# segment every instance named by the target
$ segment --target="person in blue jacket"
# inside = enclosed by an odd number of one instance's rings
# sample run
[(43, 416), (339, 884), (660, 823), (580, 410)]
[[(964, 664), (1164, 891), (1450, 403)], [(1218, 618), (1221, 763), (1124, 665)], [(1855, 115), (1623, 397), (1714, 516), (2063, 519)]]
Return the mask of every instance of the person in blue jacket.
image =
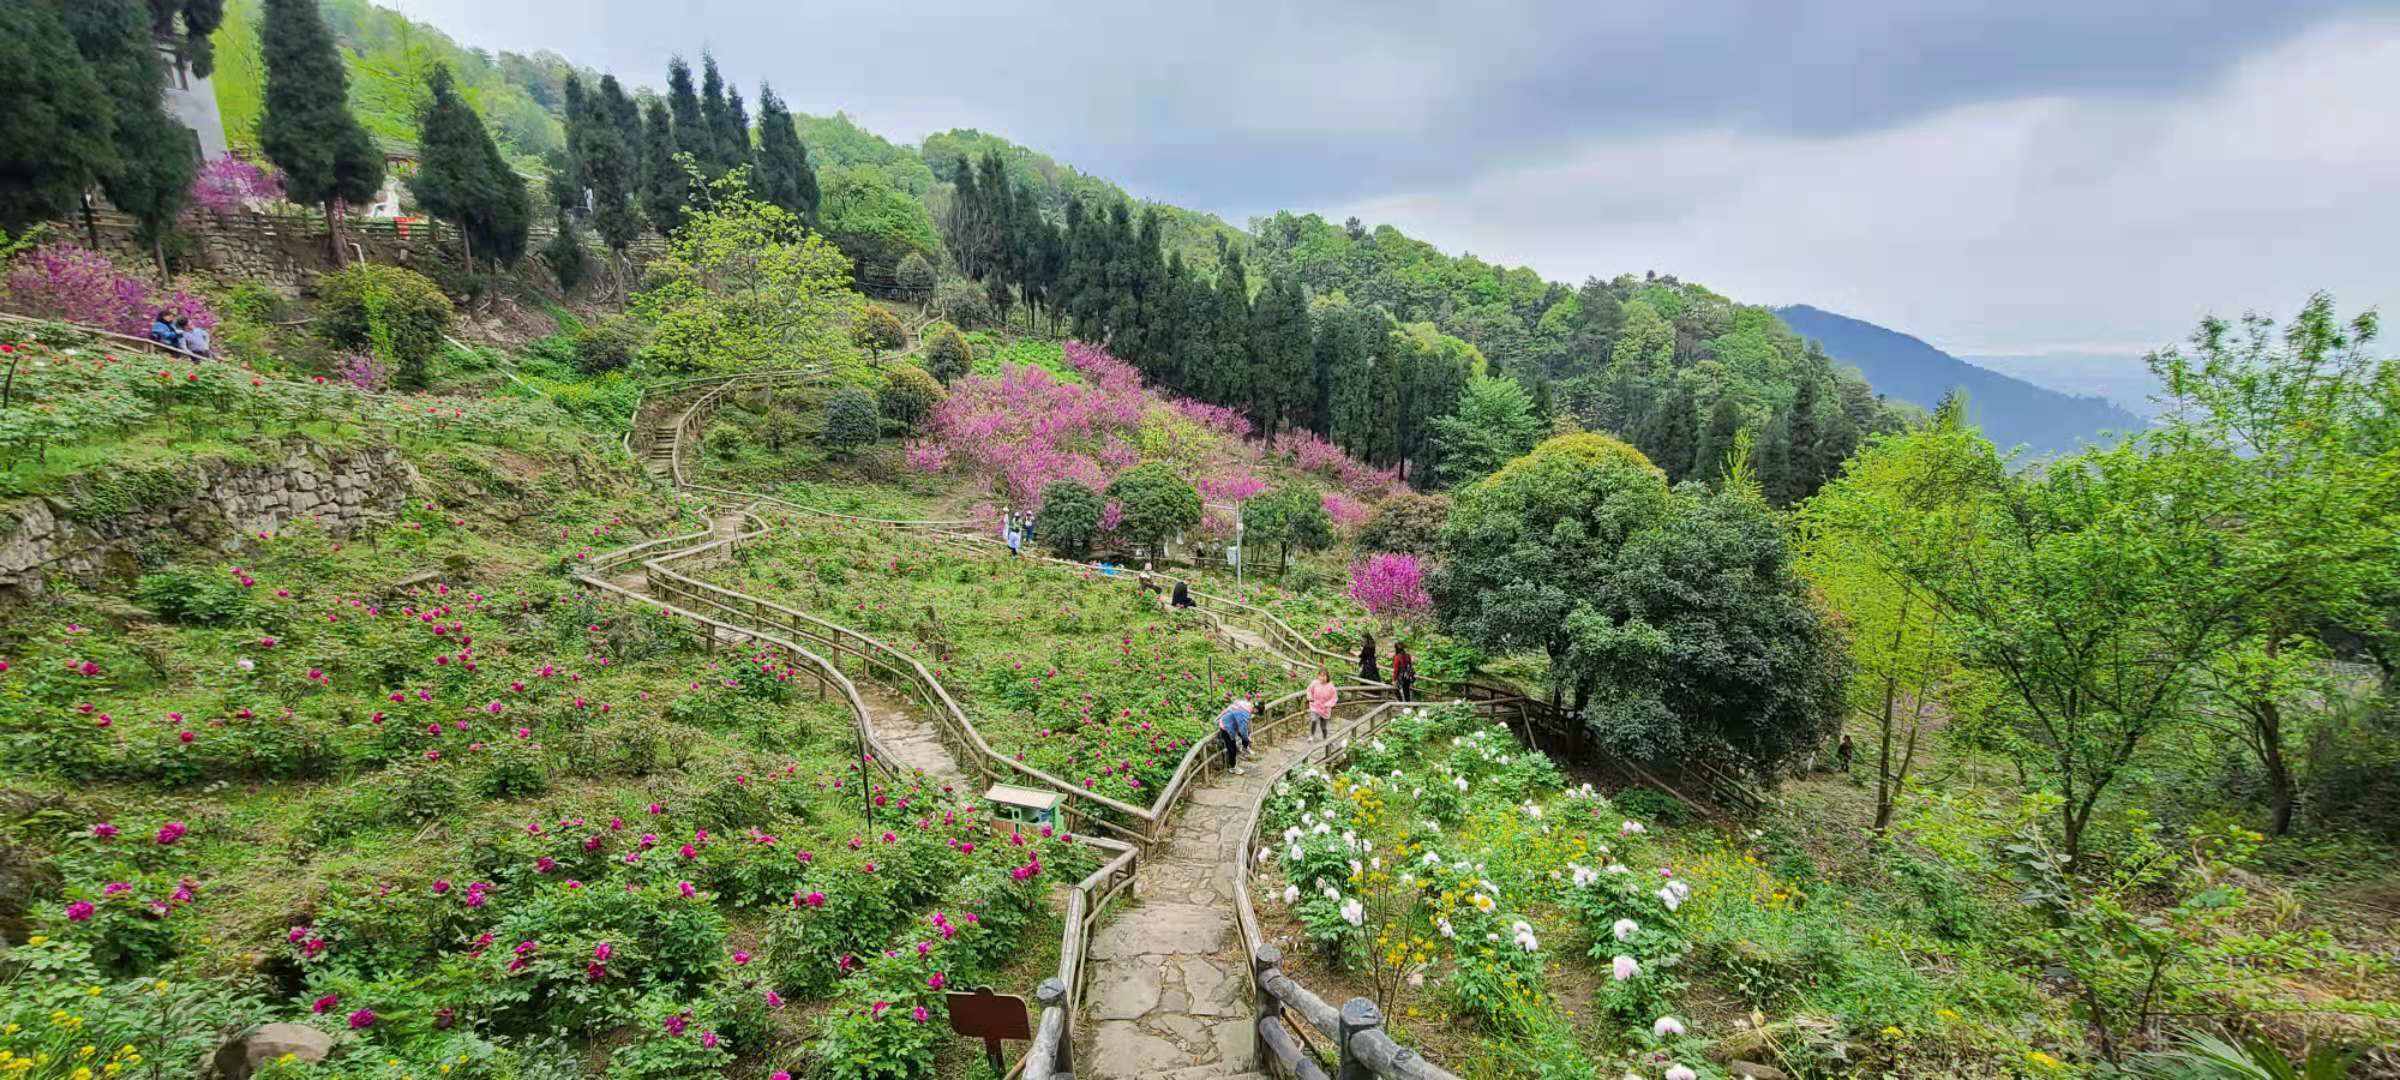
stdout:
[(1238, 765), (1239, 753), (1250, 746), (1250, 724), (1255, 708), (1247, 696), (1239, 696), (1217, 717), (1218, 733), (1224, 746), (1226, 758), (1231, 772), (1239, 776), (1245, 771)]
[(162, 310), (155, 312), (148, 335), (155, 341), (171, 347), (179, 346), (181, 335), (177, 332), (168, 312)]

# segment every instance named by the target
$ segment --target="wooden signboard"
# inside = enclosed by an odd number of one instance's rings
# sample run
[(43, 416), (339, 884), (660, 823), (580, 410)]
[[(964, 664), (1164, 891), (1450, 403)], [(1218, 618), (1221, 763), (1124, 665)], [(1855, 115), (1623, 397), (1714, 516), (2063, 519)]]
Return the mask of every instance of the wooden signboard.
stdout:
[(990, 1065), (996, 1075), (1005, 1075), (1002, 1052), (1002, 1040), (1029, 1040), (1032, 1034), (1026, 1002), (1022, 997), (998, 994), (986, 985), (965, 993), (953, 992), (945, 996), (953, 1031), (961, 1036), (983, 1039)]

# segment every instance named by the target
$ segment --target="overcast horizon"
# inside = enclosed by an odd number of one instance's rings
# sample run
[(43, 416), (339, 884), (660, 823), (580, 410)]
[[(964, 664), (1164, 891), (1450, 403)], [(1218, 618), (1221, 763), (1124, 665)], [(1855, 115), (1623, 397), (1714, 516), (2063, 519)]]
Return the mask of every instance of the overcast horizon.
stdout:
[(2400, 215), (2386, 193), (2400, 187), (2400, 3), (2318, 0), (2269, 6), (2222, 0), (2171, 5), (2043, 0), (1994, 13), (1929, 3), (1801, 4), (1763, 12), (1728, 3), (1479, 6), (1321, 4), (1306, 12), (1252, 0), (1152, 12), (1060, 2), (888, 9), (743, 0), (694, 0), (674, 10), (640, 0), (490, 4), (481, 0), (382, 0), (476, 48), (553, 52), (639, 84), (660, 85), (668, 56), (712, 53), (749, 96), (763, 77), (799, 112), (848, 112), (860, 125), (901, 143), (954, 127), (989, 130), (1150, 199), (1217, 213), (1235, 225), (1280, 208), (1391, 225), (1439, 247), (1571, 282), (1657, 269), (1756, 304), (1806, 303), (1908, 332), (1955, 354), (2133, 353), (2181, 339), (2203, 313), (2288, 315), (2315, 289), (2332, 291), (2345, 312), (2400, 301)]

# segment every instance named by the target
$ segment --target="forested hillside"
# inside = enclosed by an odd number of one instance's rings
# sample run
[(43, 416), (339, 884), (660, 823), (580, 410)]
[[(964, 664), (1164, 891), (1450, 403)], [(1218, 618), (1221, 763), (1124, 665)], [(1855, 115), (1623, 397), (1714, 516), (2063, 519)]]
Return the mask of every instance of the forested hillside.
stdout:
[(1888, 396), (1930, 408), (1954, 390), (1965, 394), (1968, 417), (2001, 447), (2023, 445), (2036, 454), (2071, 451), (2111, 433), (2119, 435), (2142, 428), (2146, 421), (2103, 398), (2064, 393), (1967, 363), (1911, 335), (1802, 304), (1775, 309), (1785, 323), (1829, 352), (1837, 362), (1857, 367), (1868, 381)]
[[(1774, 313), (1665, 274), (1557, 284), (1531, 270), (1446, 254), (1395, 229), (1282, 212), (1238, 231), (1210, 214), (1139, 200), (1114, 184), (983, 131), (936, 132), (917, 146), (896, 144), (839, 115), (790, 117), (816, 188), (809, 198), (778, 200), (809, 219), (851, 257), (862, 289), (927, 303), (961, 327), (1011, 321), (1106, 342), (1156, 383), (1200, 400), (1241, 410), (1266, 433), (1303, 428), (1424, 485), (1471, 479), (1558, 423), (1616, 433), (1678, 479), (1718, 476), (1738, 431), (1752, 431), (1755, 467), (1771, 496), (1786, 503), (1811, 493), (1869, 433), (1898, 429), (1907, 413), (1779, 323)], [(523, 158), (571, 145), (569, 75), (584, 86), (615, 85), (548, 53), (487, 59), (432, 29), (359, 0), (322, 0), (330, 28), (351, 51), (353, 107), (372, 132), (403, 140), (413, 111), (406, 73), (448, 62), (508, 150)], [(652, 110), (665, 128), (717, 108), (748, 129), (738, 78), (728, 74), (714, 106), (693, 95), (688, 68), (683, 86), (619, 88), (617, 145), (643, 159), (626, 184), (667, 205), (669, 228), (683, 177), (670, 158), (681, 143), (644, 134)], [(1473, 405), (1448, 444), (1486, 443), (1447, 466), (1436, 422), (1460, 412), (1462, 400)], [(621, 221), (581, 223), (627, 240), (656, 210), (632, 204)], [(239, 61), (220, 80), (230, 124), (245, 111)], [(705, 173), (720, 174), (740, 153), (699, 154)], [(1487, 377), (1517, 384), (1467, 393)], [(764, 155), (769, 122), (761, 108), (758, 153)], [(533, 123), (529, 103), (558, 123)]]

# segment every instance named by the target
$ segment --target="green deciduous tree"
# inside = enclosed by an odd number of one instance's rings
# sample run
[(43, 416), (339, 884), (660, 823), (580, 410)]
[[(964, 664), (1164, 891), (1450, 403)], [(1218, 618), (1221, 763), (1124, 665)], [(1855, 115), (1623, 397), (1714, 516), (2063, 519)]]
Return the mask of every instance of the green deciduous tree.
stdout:
[(1938, 601), (1906, 573), (1907, 566), (1929, 564), (1972, 543), (1986, 493), (1998, 482), (2001, 463), (1989, 443), (1965, 423), (1963, 402), (1952, 402), (1922, 428), (1873, 440), (1841, 475), (1800, 508), (1800, 566), (1847, 628), (1854, 668), (1849, 683), (1849, 709), (1875, 726), (1876, 830), (1891, 823), (1896, 797), (1912, 771), (1924, 723), (1938, 714), (1970, 719), (1984, 707), (1989, 688), (1962, 663), (1960, 630)]
[(2209, 690), (2203, 719), (2234, 737), (2255, 756), (2267, 782), (2272, 833), (2291, 829), (2297, 795), (2290, 716), (2333, 694), (2320, 633), (2327, 626), (2376, 637), (2390, 634), (2387, 613), (2379, 604), (2400, 580), (2392, 555), (2400, 530), (2400, 445), (2390, 425), (2400, 361), (2374, 361), (2366, 351), (2378, 331), (2372, 312), (2344, 325), (2328, 297), (2318, 293), (2281, 332), (2265, 316), (2248, 316), (2238, 327), (2210, 318), (2192, 336), (2189, 351), (2173, 347), (2149, 357), (2169, 404), (2165, 429), (2150, 438), (2155, 452), (2191, 460), (2206, 489), (2186, 496), (2206, 499), (2220, 528), (2212, 577), (2233, 605), (2221, 646), (2202, 657), (2201, 672)]
[(663, 255), (649, 264), (649, 276), (657, 284), (635, 297), (634, 309), (655, 328), (652, 343), (644, 355), (676, 370), (755, 369), (836, 360), (855, 355), (847, 325), (861, 298), (849, 289), (849, 264), (838, 249), (806, 230), (788, 211), (753, 198), (738, 171), (708, 185), (705, 199), (696, 203)]
[(1450, 514), (1451, 498), (1446, 495), (1402, 491), (1384, 499), (1360, 531), (1355, 542), (1362, 551), (1431, 555), (1438, 552), (1442, 530)]
[(862, 307), (853, 326), (853, 339), (873, 358), (878, 358), (883, 353), (899, 347), (905, 342), (906, 332), (896, 316), (883, 307), (870, 304)]
[[(313, 0), (265, 0), (259, 34), (265, 73), (264, 105), (259, 127), (260, 149), (280, 173), (286, 196), (297, 203), (323, 205), (331, 222), (335, 203), (363, 203), (373, 198), (384, 180), (384, 157), (349, 110), (344, 64)], [(336, 261), (342, 257), (339, 233), (332, 237)]]
[(509, 167), (479, 117), (456, 90), (447, 66), (435, 65), (427, 82), (427, 102), (419, 114), (419, 168), (410, 188), (428, 214), (455, 222), (465, 240), (469, 267), (478, 251), (497, 265), (510, 264), (523, 254), (530, 220), (530, 203), (522, 179)]
[(1071, 480), (1052, 481), (1043, 489), (1041, 506), (1036, 519), (1037, 533), (1053, 550), (1068, 558), (1080, 560), (1088, 555), (1099, 537), (1104, 507), (1102, 497), (1087, 484)]
[(1543, 433), (1541, 421), (1535, 417), (1531, 397), (1515, 379), (1486, 377), (1470, 382), (1461, 396), (1456, 413), (1434, 420), (1434, 437), (1442, 449), (1442, 479), (1453, 484), (1464, 484), (1491, 474), (1511, 460), (1529, 451)]
[(1244, 502), (1241, 507), (1244, 545), (1265, 544), (1278, 549), (1278, 574), (1288, 567), (1290, 553), (1295, 549), (1305, 552), (1321, 551), (1331, 546), (1333, 539), (1330, 517), (1323, 508), (1321, 494), (1313, 488), (1298, 484), (1283, 484)]
[(1118, 476), (1104, 491), (1107, 500), (1116, 504), (1121, 514), (1118, 530), (1129, 539), (1156, 552), (1173, 535), (1199, 525), (1203, 508), (1198, 492), (1169, 465), (1159, 462), (1141, 464)]
[(938, 276), (932, 264), (921, 251), (911, 250), (896, 263), (896, 284), (905, 298), (922, 304), (929, 300), (938, 282)]

